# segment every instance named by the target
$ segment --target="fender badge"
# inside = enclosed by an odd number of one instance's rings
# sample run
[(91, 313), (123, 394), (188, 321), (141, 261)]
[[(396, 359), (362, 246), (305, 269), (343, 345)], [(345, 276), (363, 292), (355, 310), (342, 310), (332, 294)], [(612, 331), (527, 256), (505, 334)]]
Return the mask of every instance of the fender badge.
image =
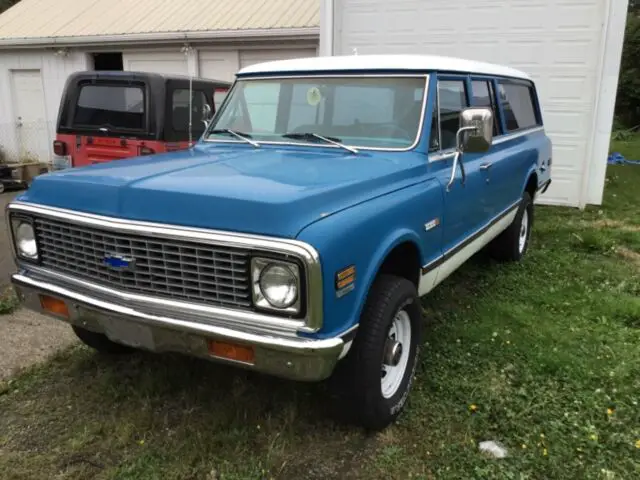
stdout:
[(428, 231), (432, 229), (437, 227), (440, 223), (440, 222), (439, 218), (436, 218), (424, 224), (425, 231)]

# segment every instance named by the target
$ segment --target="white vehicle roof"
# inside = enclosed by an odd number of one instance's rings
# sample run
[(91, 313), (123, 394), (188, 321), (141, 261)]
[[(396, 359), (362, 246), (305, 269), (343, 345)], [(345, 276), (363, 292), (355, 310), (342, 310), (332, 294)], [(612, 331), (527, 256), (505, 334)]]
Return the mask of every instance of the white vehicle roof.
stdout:
[(433, 70), (451, 72), (470, 73), (509, 77), (530, 80), (529, 74), (506, 66), (451, 57), (424, 55), (347, 55), (341, 56), (311, 57), (267, 62), (252, 65), (239, 70), (238, 75), (251, 74), (272, 74), (276, 73), (291, 74), (297, 72), (367, 71), (392, 71), (421, 72)]

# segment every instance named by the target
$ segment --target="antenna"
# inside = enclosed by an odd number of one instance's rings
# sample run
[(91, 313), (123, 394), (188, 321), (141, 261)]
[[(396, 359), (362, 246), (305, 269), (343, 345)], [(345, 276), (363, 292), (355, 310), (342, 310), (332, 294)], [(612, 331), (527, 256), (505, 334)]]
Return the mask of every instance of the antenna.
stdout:
[(191, 46), (189, 44), (185, 43), (181, 50), (185, 55), (187, 64), (187, 68), (189, 73), (189, 121), (188, 125), (189, 143), (189, 148), (193, 146), (192, 124), (193, 112), (193, 74), (189, 57), (192, 50)]

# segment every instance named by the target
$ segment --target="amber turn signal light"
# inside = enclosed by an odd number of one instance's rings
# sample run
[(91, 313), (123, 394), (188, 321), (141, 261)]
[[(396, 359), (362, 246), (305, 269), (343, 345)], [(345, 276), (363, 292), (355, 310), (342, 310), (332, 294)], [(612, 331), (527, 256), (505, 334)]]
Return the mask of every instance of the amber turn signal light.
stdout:
[(217, 341), (209, 340), (208, 343), (208, 350), (211, 355), (215, 357), (231, 360), (254, 365), (255, 356), (253, 348), (248, 346)]
[(55, 315), (64, 317), (69, 319), (69, 311), (67, 306), (65, 302), (57, 298), (52, 297), (44, 295), (40, 295), (40, 300), (41, 306), (44, 311), (51, 313)]

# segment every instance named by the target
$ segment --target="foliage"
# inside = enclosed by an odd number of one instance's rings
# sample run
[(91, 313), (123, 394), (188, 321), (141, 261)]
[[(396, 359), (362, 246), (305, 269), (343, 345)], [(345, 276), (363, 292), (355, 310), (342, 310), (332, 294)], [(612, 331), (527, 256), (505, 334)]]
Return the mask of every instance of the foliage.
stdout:
[(632, 127), (640, 124), (640, 14), (629, 12), (625, 33), (625, 40), (621, 64), (616, 105), (616, 115), (627, 126)]
[(21, 0), (0, 0), (0, 13), (1, 13), (12, 6), (20, 1)]

